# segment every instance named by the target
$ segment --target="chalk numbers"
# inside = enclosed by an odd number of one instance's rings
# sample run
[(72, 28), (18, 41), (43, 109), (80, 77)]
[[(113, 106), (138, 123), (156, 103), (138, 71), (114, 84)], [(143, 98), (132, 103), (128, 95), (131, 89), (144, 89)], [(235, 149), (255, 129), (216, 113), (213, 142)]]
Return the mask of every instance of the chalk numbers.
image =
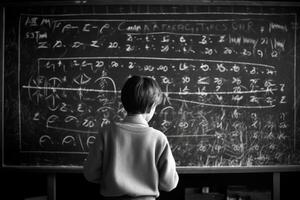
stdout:
[[(20, 100), (31, 108), (31, 122), (39, 127), (40, 133), (37, 150), (69, 149), (67, 151), (87, 152), (99, 130), (104, 130), (114, 121), (121, 121), (127, 115), (120, 101), (121, 88), (126, 78), (134, 74), (142, 74), (154, 78), (160, 85), (163, 91), (163, 101), (157, 108), (155, 118), (150, 125), (164, 132), (168, 137), (178, 165), (203, 165), (207, 166), (232, 165), (254, 165), (283, 159), (285, 152), (273, 153), (276, 149), (288, 149), (293, 119), (288, 110), (293, 104), (293, 55), (294, 33), (289, 24), (291, 20), (289, 15), (280, 16), (274, 15), (263, 16), (259, 15), (216, 14), (212, 20), (199, 13), (192, 19), (185, 19), (180, 13), (175, 19), (166, 13), (163, 18), (149, 14), (133, 18), (126, 15), (110, 19), (109, 17), (81, 15), (74, 18), (56, 15), (46, 16), (22, 15), (20, 19), (20, 53), (28, 56), (20, 58)], [(34, 63), (30, 73), (24, 63)], [(27, 53), (30, 46), (32, 54)]]

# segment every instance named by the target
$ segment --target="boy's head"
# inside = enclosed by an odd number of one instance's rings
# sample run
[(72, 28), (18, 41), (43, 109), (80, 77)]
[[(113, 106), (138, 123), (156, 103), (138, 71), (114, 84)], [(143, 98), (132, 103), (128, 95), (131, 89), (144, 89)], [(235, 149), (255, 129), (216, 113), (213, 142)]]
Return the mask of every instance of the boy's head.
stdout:
[(153, 79), (149, 77), (145, 76), (135, 76), (137, 75), (130, 77), (125, 83), (122, 89), (121, 94), (121, 100), (124, 107), (128, 114), (141, 114), (148, 113), (150, 112), (152, 107), (160, 104), (162, 100), (162, 92), (160, 87), (157, 82)]

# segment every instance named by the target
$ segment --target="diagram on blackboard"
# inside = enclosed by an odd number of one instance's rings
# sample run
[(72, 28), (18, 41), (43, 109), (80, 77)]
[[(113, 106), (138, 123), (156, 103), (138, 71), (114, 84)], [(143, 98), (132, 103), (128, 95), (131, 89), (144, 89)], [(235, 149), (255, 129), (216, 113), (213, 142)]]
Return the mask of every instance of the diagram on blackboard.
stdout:
[(56, 154), (86, 154), (99, 130), (104, 130), (111, 122), (122, 120), (126, 114), (120, 101), (120, 90), (127, 77), (137, 73), (153, 77), (159, 82), (164, 93), (164, 99), (150, 125), (164, 132), (168, 138), (178, 166), (254, 166), (299, 163), (295, 158), (296, 146), (295, 117), (293, 109), (295, 98), (295, 74), (296, 70), (295, 57), (296, 31), (292, 28), (296, 15), (218, 13), (214, 15), (197, 13), (193, 14), (160, 14), (110, 15), (35, 15), (25, 14), (20, 16), (19, 31), (19, 49), (18, 82), (20, 152)]

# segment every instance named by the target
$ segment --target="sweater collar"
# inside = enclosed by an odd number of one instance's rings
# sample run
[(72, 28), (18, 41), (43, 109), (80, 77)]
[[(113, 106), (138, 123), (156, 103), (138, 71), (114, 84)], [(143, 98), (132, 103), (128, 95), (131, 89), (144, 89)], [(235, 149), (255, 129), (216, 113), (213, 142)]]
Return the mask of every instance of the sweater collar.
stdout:
[(123, 123), (131, 123), (140, 125), (144, 126), (149, 127), (149, 125), (147, 121), (145, 120), (143, 116), (139, 114), (134, 114), (136, 115), (127, 115), (123, 121)]

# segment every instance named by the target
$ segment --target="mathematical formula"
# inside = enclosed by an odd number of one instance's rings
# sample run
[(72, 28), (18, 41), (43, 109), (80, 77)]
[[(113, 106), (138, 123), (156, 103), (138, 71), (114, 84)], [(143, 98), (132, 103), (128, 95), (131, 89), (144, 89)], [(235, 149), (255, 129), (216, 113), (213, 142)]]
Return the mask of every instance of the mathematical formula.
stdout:
[[(22, 105), (30, 106), (30, 121), (42, 130), (30, 150), (23, 146), (23, 151), (86, 153), (99, 130), (104, 129), (114, 121), (120, 121), (125, 117), (126, 113), (120, 101), (120, 90), (127, 77), (134, 74), (142, 74), (150, 76), (158, 81), (164, 92), (163, 104), (158, 107), (151, 125), (165, 133), (169, 139), (178, 166), (239, 165), (258, 165), (267, 163), (286, 162), (288, 150), (293, 148), (289, 142), (294, 137), (291, 133), (293, 126), (293, 113), (289, 110), (293, 103), (293, 82), (294, 65), (293, 61), (294, 35), (290, 22), (280, 21), (278, 15), (266, 17), (257, 15), (241, 16), (230, 14), (220, 17), (216, 16), (206, 20), (200, 13), (198, 19), (170, 18), (158, 19), (150, 15), (136, 19), (126, 16), (117, 16), (112, 19), (104, 19), (100, 17), (88, 18), (82, 15), (73, 18), (62, 16), (39, 16), (23, 15), (20, 21), (20, 53), (26, 55), (27, 47), (31, 47), (34, 53), (20, 58), (20, 114), (22, 119)], [(21, 139), (27, 137), (25, 121), (21, 125)], [(27, 62), (32, 63), (27, 66), (22, 64)], [(292, 61), (286, 64), (285, 59)]]

